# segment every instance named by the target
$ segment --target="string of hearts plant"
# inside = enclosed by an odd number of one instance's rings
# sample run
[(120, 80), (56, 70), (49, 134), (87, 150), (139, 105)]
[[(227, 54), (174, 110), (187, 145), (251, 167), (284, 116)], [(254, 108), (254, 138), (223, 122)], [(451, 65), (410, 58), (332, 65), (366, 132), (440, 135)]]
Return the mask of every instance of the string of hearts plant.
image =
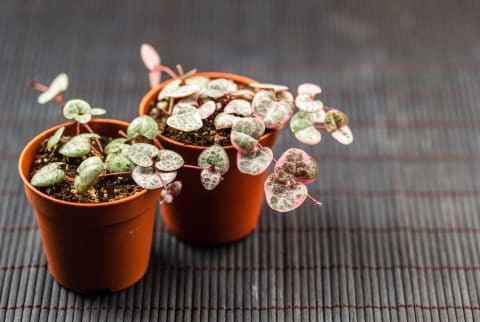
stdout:
[[(162, 71), (166, 73), (173, 79), (159, 92), (156, 105), (167, 116), (166, 126), (187, 133), (199, 130), (208, 122), (213, 123), (216, 130), (230, 129), (229, 143), (237, 150), (237, 167), (240, 172), (251, 175), (257, 175), (265, 172), (273, 161), (275, 170), (268, 176), (264, 185), (265, 196), (270, 208), (280, 212), (291, 211), (299, 206), (308, 198), (318, 205), (322, 204), (308, 194), (307, 185), (316, 179), (318, 172), (317, 161), (303, 150), (296, 148), (287, 149), (278, 159), (274, 158), (272, 150), (259, 144), (259, 139), (267, 130), (280, 130), (288, 125), (295, 136), (300, 142), (311, 145), (317, 144), (322, 140), (321, 130), (328, 132), (336, 140), (345, 145), (353, 143), (353, 135), (348, 125), (349, 121), (345, 113), (335, 108), (328, 107), (315, 97), (321, 93), (321, 88), (315, 84), (307, 83), (298, 86), (296, 98), (291, 94), (286, 86), (263, 83), (253, 83), (246, 87), (239, 87), (234, 81), (222, 78), (210, 79), (203, 76), (195, 75), (195, 69), (184, 74), (181, 66), (177, 65), (178, 74), (166, 66), (162, 65), (160, 57), (153, 47), (147, 44), (143, 44), (140, 51), (142, 59), (149, 72), (150, 87), (155, 87), (160, 83)], [(202, 168), (200, 178), (205, 189), (213, 189), (221, 182), (222, 176), (229, 169), (229, 160), (222, 145), (215, 143), (204, 150), (208, 155), (198, 166)], [(175, 164), (181, 163), (179, 157)]]

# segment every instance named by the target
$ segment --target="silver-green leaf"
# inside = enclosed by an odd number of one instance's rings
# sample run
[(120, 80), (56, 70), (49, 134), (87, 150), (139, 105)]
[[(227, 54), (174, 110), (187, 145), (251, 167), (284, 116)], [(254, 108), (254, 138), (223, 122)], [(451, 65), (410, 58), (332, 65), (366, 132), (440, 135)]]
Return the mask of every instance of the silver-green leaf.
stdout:
[(103, 172), (104, 166), (103, 162), (97, 155), (92, 157), (88, 158), (81, 163), (77, 169), (78, 174), (75, 178), (74, 186), (77, 193), (82, 193), (88, 190), (94, 183), (99, 174)]
[(156, 168), (161, 171), (167, 172), (177, 170), (181, 168), (184, 164), (184, 161), (181, 155), (171, 150), (163, 149), (158, 152), (158, 160), (155, 164)]
[(58, 168), (65, 163), (59, 162), (54, 162), (48, 164), (44, 166), (35, 173), (31, 180), (31, 185), (38, 187), (44, 187), (53, 185), (62, 181), (65, 175), (63, 170)]
[(70, 119), (74, 119), (81, 123), (87, 123), (91, 118), (91, 107), (89, 103), (83, 100), (79, 99), (74, 99), (67, 101), (63, 109), (63, 114), (65, 118)]
[(51, 83), (46, 91), (39, 95), (38, 99), (38, 103), (41, 104), (45, 104), (53, 100), (57, 96), (67, 90), (69, 82), (68, 77), (65, 73), (62, 73), (57, 75)]
[(152, 159), (156, 157), (159, 151), (159, 149), (153, 145), (145, 143), (136, 143), (131, 146), (128, 152), (128, 156), (132, 162), (139, 166), (144, 167), (152, 167), (153, 163)]
[(269, 166), (273, 159), (273, 153), (271, 149), (267, 147), (263, 147), (249, 154), (237, 153), (237, 167), (240, 172), (251, 175), (258, 175), (264, 172)]
[(131, 121), (127, 129), (127, 134), (129, 138), (135, 138), (139, 136), (142, 136), (150, 140), (152, 140), (157, 136), (158, 132), (158, 125), (156, 121), (151, 117), (147, 115), (143, 115), (138, 117)]
[(198, 166), (204, 169), (208, 169), (212, 167), (222, 175), (229, 171), (230, 163), (228, 155), (223, 147), (219, 145), (212, 145), (201, 152), (198, 158)]
[(49, 139), (47, 143), (47, 149), (49, 150), (57, 144), (60, 140), (64, 132), (65, 128), (66, 127), (59, 127), (61, 128), (57, 129), (55, 133)]

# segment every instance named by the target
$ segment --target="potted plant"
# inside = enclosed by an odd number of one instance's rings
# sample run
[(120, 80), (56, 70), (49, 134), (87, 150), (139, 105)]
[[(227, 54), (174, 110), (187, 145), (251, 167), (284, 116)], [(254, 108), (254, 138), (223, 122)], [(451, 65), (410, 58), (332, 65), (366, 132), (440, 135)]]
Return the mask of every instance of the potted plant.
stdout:
[[(158, 167), (171, 166), (168, 161), (163, 162), (151, 153), (159, 151), (155, 144), (158, 129), (154, 121), (146, 117), (138, 117), (130, 123), (108, 119), (98, 119), (92, 120), (92, 116), (104, 114), (104, 109), (91, 107), (86, 101), (79, 99), (64, 101), (62, 94), (68, 86), (68, 77), (61, 73), (48, 87), (34, 81), (33, 86), (42, 92), (37, 101), (44, 104), (54, 99), (61, 104), (63, 116), (74, 121), (53, 127), (39, 134), (26, 145), (19, 159), (19, 172), (24, 184), (26, 195), (33, 207), (51, 274), (64, 287), (83, 293), (116, 291), (129, 287), (141, 279), (148, 267), (156, 209), (160, 194), (160, 187), (167, 186), (172, 190), (176, 184), (174, 171), (159, 171)], [(153, 161), (158, 166), (154, 170)]]
[[(182, 239), (196, 243), (213, 244), (237, 240), (249, 234), (256, 226), (261, 209), (264, 194), (268, 205), (275, 211), (282, 212), (292, 211), (308, 199), (318, 205), (322, 204), (308, 193), (306, 184), (311, 183), (317, 176), (317, 162), (303, 150), (296, 148), (287, 149), (277, 160), (273, 155), (272, 148), (281, 129), (289, 127), (297, 139), (303, 143), (313, 145), (322, 141), (320, 130), (324, 130), (340, 143), (348, 145), (354, 140), (348, 124), (348, 117), (338, 109), (325, 106), (316, 96), (322, 92), (316, 84), (306, 83), (299, 86), (295, 98), (285, 86), (258, 82), (246, 77), (223, 73), (198, 73), (194, 70), (184, 74), (181, 66), (177, 64), (177, 73), (161, 63), (159, 55), (150, 45), (144, 44), (141, 48), (141, 57), (149, 72), (151, 90), (143, 97), (139, 109), (139, 115), (153, 117), (158, 123), (160, 131), (158, 139), (165, 148), (175, 151), (190, 164), (198, 163), (198, 167), (184, 167), (178, 171), (178, 178), (183, 184), (182, 194), (164, 189), (163, 194), (166, 198), (161, 206), (161, 215), (168, 230)], [(167, 73), (171, 79), (161, 82), (161, 72)], [(267, 176), (267, 170), (273, 161), (274, 171)]]

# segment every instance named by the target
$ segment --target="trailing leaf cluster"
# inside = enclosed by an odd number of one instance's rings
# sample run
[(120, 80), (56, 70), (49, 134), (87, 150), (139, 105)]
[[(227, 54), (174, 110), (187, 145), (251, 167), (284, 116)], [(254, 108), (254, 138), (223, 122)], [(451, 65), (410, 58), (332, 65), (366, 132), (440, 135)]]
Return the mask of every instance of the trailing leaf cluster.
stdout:
[[(254, 83), (242, 86), (229, 79), (219, 78), (211, 79), (198, 75), (181, 75), (174, 75), (172, 80), (159, 91), (157, 99), (159, 104), (169, 116), (166, 121), (167, 125), (180, 131), (189, 132), (201, 129), (205, 119), (211, 119), (217, 130), (222, 129), (230, 129), (230, 141), (237, 151), (237, 167), (240, 172), (252, 175), (261, 174), (275, 161), (272, 150), (259, 144), (260, 138), (264, 135), (266, 130), (279, 130), (289, 125), (290, 130), (301, 143), (312, 145), (318, 144), (322, 138), (321, 130), (325, 131), (340, 143), (347, 145), (353, 143), (353, 135), (348, 125), (348, 118), (341, 110), (324, 106), (323, 102), (315, 97), (322, 92), (317, 84), (306, 83), (298, 86), (295, 98), (289, 91), (287, 86), (264, 83)], [(316, 161), (301, 149), (290, 149), (283, 154), (275, 165), (274, 170), (265, 183), (265, 194), (269, 205), (275, 210), (283, 212), (295, 209), (309, 196), (305, 184), (313, 181), (317, 174)], [(159, 55), (151, 46), (144, 44), (141, 49), (142, 58), (150, 73), (150, 82), (152, 87), (156, 86), (161, 78), (161, 72), (167, 68), (161, 65)], [(307, 172), (310, 179), (303, 177)]]

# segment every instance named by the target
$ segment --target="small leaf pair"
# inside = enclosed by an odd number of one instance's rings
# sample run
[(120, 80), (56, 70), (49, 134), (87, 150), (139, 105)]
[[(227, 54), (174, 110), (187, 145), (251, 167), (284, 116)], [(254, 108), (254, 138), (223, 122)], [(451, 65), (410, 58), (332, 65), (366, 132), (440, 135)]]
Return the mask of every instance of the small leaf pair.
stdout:
[(86, 124), (91, 120), (92, 116), (96, 116), (105, 114), (106, 110), (102, 108), (91, 108), (90, 104), (83, 100), (79, 99), (74, 99), (67, 101), (63, 109), (63, 114), (65, 118), (69, 119), (73, 119), (78, 122), (82, 124)]
[(216, 188), (222, 180), (222, 175), (229, 171), (230, 163), (228, 155), (223, 147), (219, 145), (214, 145), (207, 148), (201, 152), (198, 158), (198, 164), (200, 168), (202, 168), (200, 176), (201, 183), (206, 190), (212, 190)]
[(276, 163), (274, 173), (268, 176), (264, 186), (265, 194), (267, 202), (272, 209), (279, 212), (287, 212), (296, 209), (305, 201), (308, 196), (308, 190), (305, 184), (310, 183), (316, 179), (318, 172), (318, 165), (312, 157), (302, 150), (293, 148), (284, 152), (280, 158)]
[(67, 74), (63, 73), (61, 73), (56, 76), (48, 87), (47, 90), (40, 94), (37, 100), (39, 104), (45, 104), (55, 99), (56, 99), (64, 92), (68, 89), (69, 82)]
[(89, 189), (94, 183), (97, 177), (101, 174), (104, 169), (104, 165), (102, 160), (96, 156), (88, 158), (81, 163), (77, 169), (78, 174), (75, 178), (74, 185), (76, 193), (83, 193)]
[(233, 145), (237, 150), (237, 166), (240, 172), (252, 175), (257, 175), (265, 171), (268, 167), (273, 159), (273, 153), (269, 147), (259, 147), (258, 141), (265, 132), (265, 127), (264, 123), (254, 118), (243, 118), (235, 123), (232, 129), (230, 139)]
[(219, 113), (215, 118), (214, 122), (214, 126), (218, 129), (232, 128), (236, 122), (244, 117), (248, 117), (252, 116), (252, 110), (250, 102), (244, 99), (235, 99), (231, 101), (224, 107), (223, 112)]
[(129, 151), (131, 146), (127, 143), (126, 145), (127, 139), (123, 138), (116, 138), (107, 144), (104, 149), (104, 153), (107, 155), (105, 160), (105, 164), (107, 169), (110, 173), (123, 172), (128, 172), (132, 171), (135, 166), (128, 156)]
[(175, 179), (177, 174), (176, 170), (182, 167), (184, 163), (183, 158), (177, 153), (173, 151), (164, 149), (160, 150), (153, 145), (144, 143), (136, 143), (131, 146), (128, 152), (128, 156), (132, 162), (137, 165), (132, 172), (132, 178), (139, 186), (150, 190), (165, 187)]
[[(93, 133), (83, 133), (73, 137), (67, 142), (61, 146), (58, 152), (63, 155), (69, 157), (76, 158), (88, 155), (91, 151), (92, 146), (91, 145), (90, 140), (94, 139), (98, 139), (101, 137), (97, 134)], [(55, 137), (53, 141), (55, 141), (58, 134), (59, 133), (55, 133), (53, 137)]]

